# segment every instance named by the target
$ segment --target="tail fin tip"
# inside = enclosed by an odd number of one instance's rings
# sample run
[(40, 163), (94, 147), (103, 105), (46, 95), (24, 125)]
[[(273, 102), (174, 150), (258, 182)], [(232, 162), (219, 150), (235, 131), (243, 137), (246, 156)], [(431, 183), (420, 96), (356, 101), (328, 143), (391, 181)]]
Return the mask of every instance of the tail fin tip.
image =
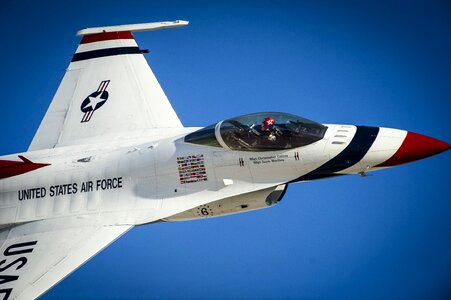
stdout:
[(93, 34), (103, 33), (110, 32), (121, 32), (126, 31), (131, 32), (152, 31), (162, 29), (172, 28), (176, 28), (188, 25), (189, 23), (188, 21), (180, 20), (174, 21), (168, 21), (147, 23), (120, 25), (113, 26), (97, 27), (83, 29), (77, 32), (76, 36), (83, 36)]

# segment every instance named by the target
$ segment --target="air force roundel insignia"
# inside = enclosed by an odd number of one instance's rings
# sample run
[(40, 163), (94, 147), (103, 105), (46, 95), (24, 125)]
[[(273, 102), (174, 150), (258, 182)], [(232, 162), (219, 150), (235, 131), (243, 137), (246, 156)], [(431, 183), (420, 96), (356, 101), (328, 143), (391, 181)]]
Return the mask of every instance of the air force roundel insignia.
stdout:
[(104, 105), (107, 100), (109, 95), (106, 90), (109, 84), (110, 80), (106, 80), (101, 82), (97, 90), (89, 95), (82, 103), (80, 108), (84, 115), (81, 121), (81, 123), (89, 122), (94, 112), (95, 111)]

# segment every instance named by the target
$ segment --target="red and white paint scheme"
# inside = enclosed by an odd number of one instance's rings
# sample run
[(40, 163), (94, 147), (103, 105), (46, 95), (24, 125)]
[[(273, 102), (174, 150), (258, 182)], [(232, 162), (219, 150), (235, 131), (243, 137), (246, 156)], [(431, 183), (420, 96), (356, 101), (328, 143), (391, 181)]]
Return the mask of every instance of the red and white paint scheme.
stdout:
[(133, 36), (133, 32), (187, 26), (187, 21), (175, 21), (84, 29), (78, 32), (82, 39), (44, 118), (27, 152), (0, 156), (0, 294), (6, 299), (30, 299), (38, 297), (94, 255), (134, 226), (161, 221), (177, 221), (220, 216), (275, 206), (283, 196), (288, 185), (298, 182), (352, 174), (364, 175), (368, 172), (425, 158), (450, 149), (450, 144), (412, 132), (388, 128), (333, 124), (320, 124), (298, 116), (277, 112), (261, 112), (223, 120), (203, 128), (189, 128), (183, 126), (146, 61)]

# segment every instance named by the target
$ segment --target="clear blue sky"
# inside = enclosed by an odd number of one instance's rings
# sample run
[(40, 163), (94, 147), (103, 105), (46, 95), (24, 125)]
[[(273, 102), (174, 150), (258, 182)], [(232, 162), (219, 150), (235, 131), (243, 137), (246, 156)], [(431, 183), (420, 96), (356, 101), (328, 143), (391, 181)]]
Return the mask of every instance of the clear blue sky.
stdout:
[[(451, 86), (451, 4), (446, 1), (351, 1), (347, 2), (307, 1), (292, 2), (270, 1), (179, 2), (169, 1), (0, 1), (0, 25), (2, 29), (0, 76), (2, 99), (0, 154), (9, 154), (26, 150), (57, 88), (79, 40), (75, 35), (76, 31), (85, 27), (180, 19), (190, 20), (190, 26), (179, 29), (135, 34), (140, 47), (150, 49), (148, 60), (185, 126), (205, 126), (222, 119), (246, 113), (271, 110), (289, 112), (321, 122), (382, 126), (406, 129), (451, 142), (450, 120)], [(450, 152), (426, 160), (375, 173), (372, 177), (362, 178), (355, 176), (291, 185), (283, 201), (275, 208), (222, 218), (190, 222), (157, 224), (135, 228), (45, 295), (42, 299), (102, 298), (107, 299), (136, 298), (229, 299), (233, 298), (386, 299), (451, 298), (451, 223)]]

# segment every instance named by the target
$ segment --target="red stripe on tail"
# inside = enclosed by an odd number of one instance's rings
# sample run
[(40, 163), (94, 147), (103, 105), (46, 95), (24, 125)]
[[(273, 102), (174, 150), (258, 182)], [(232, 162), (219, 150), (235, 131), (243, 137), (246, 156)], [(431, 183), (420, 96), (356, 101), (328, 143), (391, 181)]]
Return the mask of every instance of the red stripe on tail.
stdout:
[(108, 32), (96, 34), (87, 35), (83, 36), (82, 40), (81, 40), (80, 44), (84, 44), (102, 41), (112, 40), (125, 39), (134, 39), (132, 33), (128, 31), (123, 31), (125, 32)]

